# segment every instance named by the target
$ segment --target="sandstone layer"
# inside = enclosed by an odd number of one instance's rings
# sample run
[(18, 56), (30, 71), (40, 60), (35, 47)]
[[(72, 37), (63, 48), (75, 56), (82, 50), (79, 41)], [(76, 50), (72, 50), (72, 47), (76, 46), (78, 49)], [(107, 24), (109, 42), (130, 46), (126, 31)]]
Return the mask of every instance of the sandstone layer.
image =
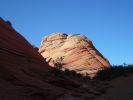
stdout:
[(84, 83), (80, 81), (66, 77), (57, 77), (52, 73), (50, 73), (51, 67), (48, 66), (48, 65), (42, 56), (38, 53), (37, 48), (36, 48), (30, 44), (27, 40), (12, 28), (11, 24), (10, 24), (6, 22), (1, 18), (0, 19), (0, 100), (87, 100), (90, 98), (94, 98), (95, 96), (96, 95), (100, 93), (99, 90), (95, 90), (98, 88), (91, 88), (93, 87), (97, 87), (98, 84), (99, 86), (100, 87), (101, 87), (99, 82), (95, 82), (97, 85), (92, 84), (92, 82)]
[(53, 34), (46, 36), (43, 38), (39, 49), (39, 52), (45, 59), (46, 57), (46, 61), (50, 63), (48, 64), (53, 67), (54, 66), (53, 61), (56, 61), (56, 59), (63, 57), (63, 62), (62, 60), (63, 65), (63, 69), (67, 69), (77, 71), (75, 72), (80, 73), (84, 75), (88, 75), (93, 76), (99, 70), (110, 67), (110, 63), (109, 62), (94, 46), (91, 41), (92, 40), (88, 40), (85, 36), (78, 34), (70, 34), (68, 35), (64, 33), (53, 33)]

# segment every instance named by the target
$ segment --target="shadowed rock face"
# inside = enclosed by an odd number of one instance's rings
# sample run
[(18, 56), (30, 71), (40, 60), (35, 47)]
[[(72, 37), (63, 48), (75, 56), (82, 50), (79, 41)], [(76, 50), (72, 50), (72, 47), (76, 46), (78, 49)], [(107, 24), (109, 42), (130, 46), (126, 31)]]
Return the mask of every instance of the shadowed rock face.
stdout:
[[(55, 74), (50, 73), (49, 69), (51, 69), (46, 62), (45, 62), (43, 57), (38, 53), (37, 48), (35, 48), (27, 42), (27, 40), (14, 30), (11, 26), (11, 24), (7, 23), (2, 19), (0, 17), (0, 100), (88, 100), (88, 98), (94, 98), (96, 94), (99, 94), (98, 89), (98, 91), (92, 88), (95, 85), (90, 82), (86, 83), (83, 83), (79, 81), (65, 77), (60, 78), (55, 76), (53, 75)], [(99, 82), (94, 82), (98, 83), (99, 86)]]
[(85, 37), (85, 36), (78, 34), (69, 34), (69, 35), (62, 33), (55, 33), (44, 37), (42, 40), (41, 45), (39, 49), (39, 51), (44, 58), (46, 58), (46, 61), (49, 61), (50, 66), (54, 66), (52, 62), (58, 58), (63, 57), (64, 57), (63, 62), (64, 63), (63, 68), (66, 68), (70, 70), (75, 70), (75, 71), (84, 75), (95, 75), (96, 72), (101, 69), (107, 68), (111, 65), (110, 64), (106, 58), (104, 58), (102, 54), (93, 46), (92, 42)]
[[(34, 92), (35, 94), (40, 91), (40, 88), (45, 89), (43, 90), (47, 89), (48, 85), (44, 82), (43, 82), (40, 80), (36, 78), (40, 76), (39, 75), (35, 74), (41, 72), (45, 73), (47, 72), (49, 68), (47, 63), (46, 63), (42, 57), (37, 51), (38, 50), (33, 49), (33, 47), (18, 33), (7, 23), (1, 18), (0, 19), (0, 99), (3, 100), (33, 100), (34, 96), (33, 97)], [(40, 93), (41, 95), (46, 93)], [(40, 97), (38, 97), (38, 100), (40, 100)]]
[(44, 58), (40, 55), (36, 49), (34, 49), (32, 45), (30, 45), (26, 39), (18, 33), (7, 23), (1, 18), (0, 19), (0, 100), (54, 100), (55, 97), (62, 94), (63, 92), (63, 87), (62, 89), (51, 84), (49, 84), (48, 80), (51, 81), (56, 78), (49, 74), (49, 69), (48, 65), (44, 60)]

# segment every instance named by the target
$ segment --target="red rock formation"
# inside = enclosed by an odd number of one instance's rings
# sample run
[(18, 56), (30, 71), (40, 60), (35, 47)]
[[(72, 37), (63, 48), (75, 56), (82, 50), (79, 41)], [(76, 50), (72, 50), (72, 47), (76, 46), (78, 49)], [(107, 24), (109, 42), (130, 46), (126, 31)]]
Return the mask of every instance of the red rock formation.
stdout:
[[(60, 78), (55, 76), (51, 73), (50, 74), (49, 69), (52, 68), (47, 66), (49, 65), (45, 62), (43, 57), (38, 53), (36, 49), (35, 49), (25, 40), (23, 36), (22, 36), (13, 29), (10, 24), (6, 23), (3, 19), (0, 18), (0, 100), (85, 100), (88, 98), (94, 98), (94, 97), (97, 92), (98, 91), (94, 91), (92, 88), (91, 90), (88, 88), (93, 85), (88, 86), (89, 84), (90, 83), (84, 84), (82, 82), (78, 81), (65, 77)], [(93, 91), (91, 92), (90, 92), (92, 89)]]
[(52, 62), (58, 58), (63, 57), (64, 57), (63, 64), (64, 62), (63, 68), (66, 68), (70, 70), (75, 70), (75, 71), (84, 75), (94, 75), (97, 71), (101, 69), (107, 68), (111, 65), (110, 64), (107, 59), (105, 59), (101, 53), (97, 50), (96, 49), (93, 45), (91, 41), (86, 38), (85, 36), (77, 34), (69, 34), (69, 35), (62, 33), (55, 33), (51, 35), (49, 35), (44, 37), (41, 43), (41, 45), (39, 49), (39, 51), (44, 58), (46, 58), (47, 61), (50, 61), (49, 65), (54, 66)]
[[(47, 87), (52, 87), (48, 84), (36, 78), (40, 76), (35, 73), (38, 72), (42, 73), (41, 72), (45, 73), (47, 72), (49, 68), (47, 63), (44, 60), (40, 54), (34, 49), (32, 47), (29, 43), (8, 24), (2, 19), (0, 17), (0, 100), (33, 100), (34, 96), (32, 98), (32, 95), (36, 94), (40, 89), (41, 88), (45, 90), (49, 88)], [(52, 95), (55, 94), (55, 93), (51, 91)], [(41, 94), (45, 94), (47, 93), (43, 93)], [(39, 100), (40, 100), (39, 96), (38, 99)]]

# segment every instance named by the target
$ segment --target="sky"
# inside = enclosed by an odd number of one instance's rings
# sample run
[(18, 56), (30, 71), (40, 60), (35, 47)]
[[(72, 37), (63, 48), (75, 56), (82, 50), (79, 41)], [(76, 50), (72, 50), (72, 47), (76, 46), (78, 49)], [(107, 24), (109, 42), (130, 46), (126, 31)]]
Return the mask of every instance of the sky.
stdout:
[(133, 8), (133, 0), (0, 0), (0, 16), (6, 20), (8, 20), (12, 23), (13, 27), (31, 43), (38, 47), (40, 46), (41, 39), (45, 36), (54, 32), (74, 33), (75, 34), (79, 33), (84, 35), (90, 39), (98, 50), (109, 60), (112, 65), (119, 65), (124, 63), (129, 64), (133, 63)]

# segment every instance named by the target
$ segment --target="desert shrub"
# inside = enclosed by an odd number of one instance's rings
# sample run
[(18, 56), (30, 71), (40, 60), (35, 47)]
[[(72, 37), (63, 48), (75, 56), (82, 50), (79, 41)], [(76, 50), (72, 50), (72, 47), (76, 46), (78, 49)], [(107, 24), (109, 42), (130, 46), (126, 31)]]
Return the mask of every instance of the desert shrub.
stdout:
[(77, 75), (76, 71), (67, 69), (65, 69), (64, 74), (68, 76), (72, 76), (73, 77)]
[(8, 20), (5, 22), (10, 26), (12, 26), (12, 23)]
[(53, 60), (54, 67), (57, 69), (61, 70), (63, 66), (63, 59), (65, 58), (61, 57), (59, 57), (55, 60)]
[(55, 75), (57, 77), (63, 77), (64, 75), (63, 71), (61, 71), (61, 70), (54, 67), (54, 68), (51, 69), (50, 72), (51, 73)]
[(90, 79), (89, 76), (84, 76), (79, 73), (75, 73), (77, 72), (73, 70), (65, 69), (63, 72), (62, 69), (64, 64), (63, 61), (64, 57), (58, 57), (57, 59), (53, 61), (54, 67), (50, 69), (50, 72), (53, 74), (58, 77), (64, 77), (65, 76), (76, 79), (82, 79), (87, 80), (85, 79)]
[(67, 77), (68, 75), (68, 77), (80, 80), (82, 80), (91, 79), (87, 76), (83, 76), (82, 74), (75, 72), (77, 71), (66, 69), (64, 72)]
[(51, 73), (58, 77), (63, 77), (64, 76), (64, 72), (61, 70), (63, 66), (63, 63), (62, 62), (64, 58), (62, 57), (58, 57), (57, 59), (53, 61), (54, 66), (51, 70), (50, 68), (50, 73)]
[(97, 74), (96, 79), (105, 80), (110, 80), (119, 76), (123, 75), (127, 76), (126, 75), (133, 73), (133, 66), (125, 65), (127, 66), (120, 65), (122, 66), (113, 66), (109, 68), (104, 70), (100, 70)]
[[(50, 68), (50, 73), (51, 73), (58, 77), (64, 77), (64, 76), (72, 78), (76, 78), (81, 79), (82, 77), (82, 80), (84, 76), (80, 75), (82, 74), (76, 73), (76, 72), (72, 70), (66, 69), (63, 71), (62, 70), (55, 67), (51, 69)], [(84, 77), (84, 79), (85, 79), (85, 78)]]

